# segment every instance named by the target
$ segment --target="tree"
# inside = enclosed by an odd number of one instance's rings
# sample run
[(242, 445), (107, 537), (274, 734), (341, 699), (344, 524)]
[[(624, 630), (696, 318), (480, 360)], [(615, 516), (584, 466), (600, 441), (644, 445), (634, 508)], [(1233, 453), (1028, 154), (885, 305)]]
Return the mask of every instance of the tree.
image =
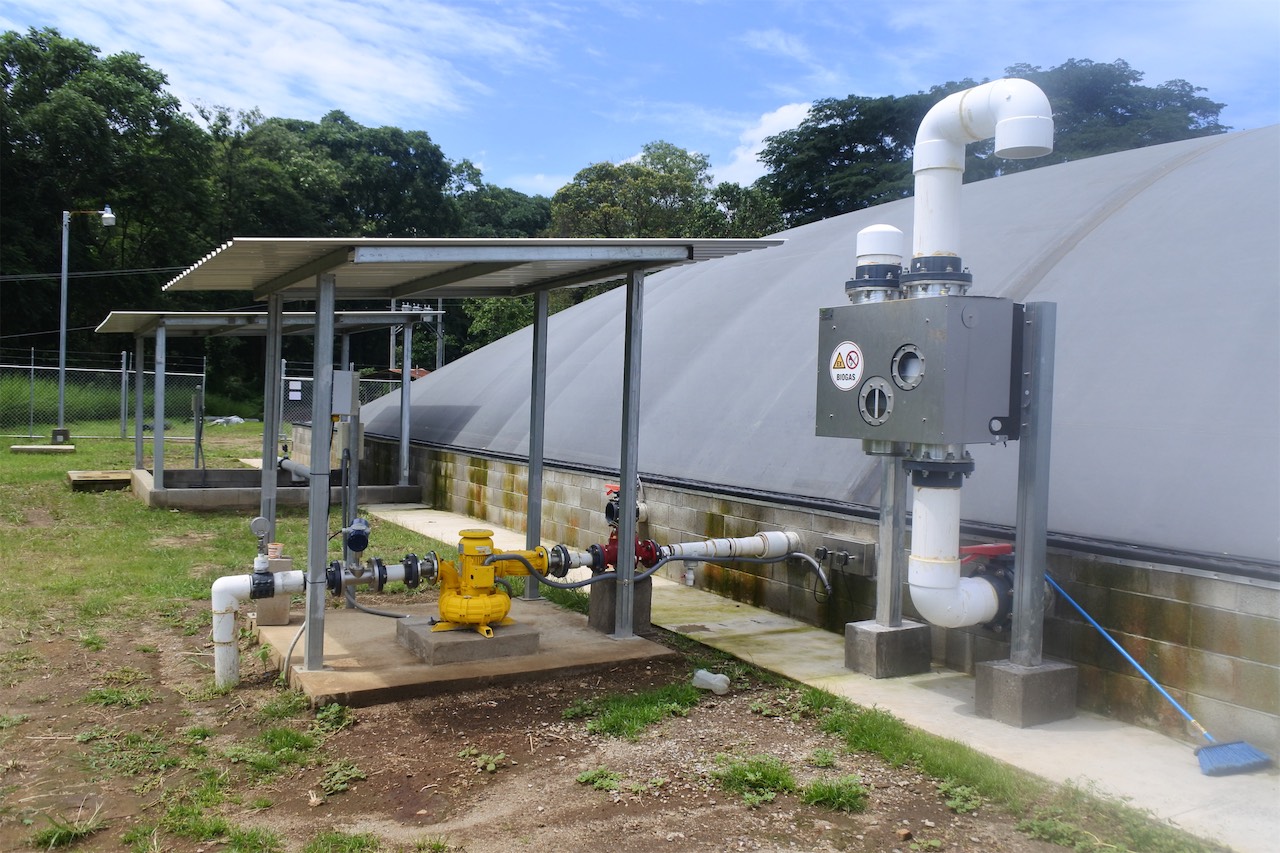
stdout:
[[(842, 99), (819, 99), (799, 127), (769, 138), (761, 157), (769, 170), (756, 186), (777, 196), (788, 224), (797, 225), (911, 195), (913, 184), (910, 161), (917, 127), (927, 111), (946, 95), (976, 85), (971, 79), (933, 87), (928, 93), (874, 98), (852, 95)], [(1109, 64), (1073, 59), (1046, 71), (1026, 64), (1009, 67), (1006, 74), (1028, 79), (1043, 88), (1054, 110), (1056, 151), (1045, 157), (1019, 161), (995, 158), (991, 140), (967, 147), (965, 181), (969, 181), (1132, 148), (1225, 132), (1217, 117), (1224, 105), (1198, 94), (1205, 91), (1179, 79), (1153, 87), (1141, 86), (1143, 75), (1121, 60)]]
[(456, 236), (471, 237), (536, 237), (545, 233), (551, 222), (550, 201), (546, 196), (530, 196), (512, 189), (493, 186), (484, 182), (480, 169), (465, 159), (453, 166), (449, 190), (455, 200), (460, 220)]
[[(165, 90), (166, 78), (131, 52), (100, 57), (96, 48), (51, 29), (30, 29), (25, 35), (10, 31), (0, 36), (0, 182), (5, 194), (0, 215), (0, 268), (5, 274), (54, 273), (60, 269), (60, 211), (97, 210), (110, 203), (118, 216), (115, 228), (103, 229), (86, 216), (72, 216), (69, 265), (75, 271), (166, 267), (183, 264), (207, 248), (202, 226), (208, 199), (207, 171), (210, 151), (207, 135), (179, 109), (179, 101)], [(74, 330), (96, 326), (110, 309), (156, 307), (163, 277), (129, 275), (88, 286), (75, 285), (68, 307), (69, 348), (91, 348), (100, 343)], [(45, 284), (4, 287), (4, 333), (49, 329), (49, 345), (58, 326), (57, 279)]]

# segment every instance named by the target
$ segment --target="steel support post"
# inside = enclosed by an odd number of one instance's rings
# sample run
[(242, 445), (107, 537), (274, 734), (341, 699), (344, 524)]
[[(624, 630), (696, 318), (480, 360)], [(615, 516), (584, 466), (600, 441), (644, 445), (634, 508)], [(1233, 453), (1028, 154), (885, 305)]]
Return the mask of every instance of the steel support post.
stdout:
[(283, 298), (278, 294), (271, 294), (267, 300), (267, 325), (265, 345), (266, 353), (264, 388), (260, 515), (268, 521), (268, 529), (264, 540), (269, 543), (276, 541), (277, 470), (278, 449), (277, 444), (280, 428), (282, 365), (280, 357), (282, 332)]
[(1023, 340), (1022, 422), (1019, 449), (1017, 524), (1016, 528), (1014, 597), (1010, 661), (1019, 666), (1038, 667), (1042, 662), (1048, 500), (1055, 340), (1056, 336), (1056, 304), (1040, 302), (1025, 304)]
[(67, 337), (68, 266), (70, 211), (62, 211), (61, 230), (60, 314), (59, 333), (58, 394), (57, 426), (60, 431), (65, 428), (64, 416), (65, 412), (65, 381)]
[(398, 485), (403, 486), (409, 485), (410, 465), (410, 443), (409, 438), (411, 414), (411, 382), (413, 322), (406, 322), (403, 328), (402, 383), (400, 402), (399, 473)]
[(313, 386), (309, 494), (308, 540), (308, 571), (306, 591), (306, 636), (303, 669), (309, 671), (324, 669), (324, 621), (330, 492), (330, 456), (332, 437), (332, 406), (334, 334), (335, 280), (333, 273), (318, 275), (316, 292), (313, 369)]
[(128, 398), (128, 353), (122, 350), (121, 354), (120, 387), (120, 436), (122, 440), (127, 438)]
[(638, 456), (644, 270), (632, 270), (627, 277), (624, 353), (623, 399), (619, 493), (618, 545), (616, 571), (616, 611), (614, 639), (627, 639), (633, 637), (635, 589), (634, 585), (637, 500)]
[(884, 627), (897, 628), (902, 626), (902, 587), (905, 576), (906, 553), (904, 545), (906, 490), (907, 478), (900, 458), (896, 456), (882, 457), (883, 475), (881, 490), (881, 507), (878, 531), (877, 558), (876, 623)]
[(134, 467), (141, 470), (144, 466), (144, 444), (143, 425), (145, 417), (145, 338), (138, 335), (135, 339), (135, 352), (134, 375), (135, 394), (134, 409), (135, 455)]
[(155, 364), (153, 414), (153, 472), (154, 490), (160, 492), (164, 491), (164, 433), (165, 399), (166, 343), (166, 327), (162, 320), (157, 326), (155, 340)]
[[(526, 549), (533, 550), (541, 545), (542, 510), (544, 463), (547, 350), (547, 338), (549, 311), (549, 293), (544, 290), (535, 293), (535, 312), (533, 330), (527, 482)], [(524, 600), (536, 600), (541, 597), (538, 583), (530, 581), (525, 586), (523, 596)]]

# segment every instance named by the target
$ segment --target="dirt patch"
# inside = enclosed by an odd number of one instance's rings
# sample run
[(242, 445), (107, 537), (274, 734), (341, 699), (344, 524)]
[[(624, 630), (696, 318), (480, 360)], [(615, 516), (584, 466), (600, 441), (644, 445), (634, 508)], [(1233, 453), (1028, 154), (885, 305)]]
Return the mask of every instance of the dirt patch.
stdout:
[(217, 534), (201, 532), (189, 532), (180, 535), (160, 537), (151, 540), (151, 546), (159, 548), (181, 548), (202, 542), (210, 541), (216, 538)]
[[(228, 695), (211, 694), (207, 638), (182, 629), (199, 619), (196, 604), (172, 624), (141, 625), (97, 650), (66, 634), (12, 638), (0, 646), (0, 702), (10, 723), (0, 734), (0, 850), (27, 850), (33, 830), (47, 825), (47, 816), (68, 820), (97, 811), (106, 828), (80, 842), (76, 850), (128, 850), (125, 833), (161, 823), (169, 806), (211, 769), (227, 775), (227, 795), (212, 811), (237, 827), (278, 833), (284, 850), (297, 851), (320, 831), (373, 832), (387, 851), (445, 841), (454, 850), (516, 849), (626, 853), (657, 850), (1032, 851), (1057, 850), (1017, 832), (1012, 819), (988, 807), (960, 815), (947, 807), (935, 781), (867, 754), (849, 754), (809, 718), (792, 715), (794, 688), (744, 678), (723, 698), (707, 694), (700, 704), (629, 741), (589, 732), (584, 719), (564, 719), (564, 710), (611, 693), (623, 693), (689, 681), (693, 667), (682, 657), (615, 668), (595, 675), (513, 687), (496, 687), (354, 710), (354, 725), (329, 735), (303, 762), (267, 773), (228, 758), (274, 725), (307, 732), (315, 722), (309, 711), (282, 720), (264, 720), (262, 709), (283, 695), (251, 648), (243, 655), (244, 684)], [(711, 776), (725, 757), (760, 754), (786, 761), (801, 784), (855, 773), (869, 791), (866, 811), (848, 814), (806, 804), (790, 793), (755, 808), (721, 789)], [(157, 850), (224, 850), (225, 838), (200, 842), (160, 830)], [(87, 697), (104, 690), (147, 691), (147, 700), (135, 706), (98, 704)], [(615, 790), (599, 790), (576, 779), (601, 767), (617, 777)], [(324, 793), (338, 766), (357, 769), (345, 791)], [(815, 766), (824, 751), (834, 757), (834, 766)]]
[(44, 508), (29, 508), (24, 511), (24, 525), (36, 528), (46, 528), (54, 526), (55, 520), (52, 514)]

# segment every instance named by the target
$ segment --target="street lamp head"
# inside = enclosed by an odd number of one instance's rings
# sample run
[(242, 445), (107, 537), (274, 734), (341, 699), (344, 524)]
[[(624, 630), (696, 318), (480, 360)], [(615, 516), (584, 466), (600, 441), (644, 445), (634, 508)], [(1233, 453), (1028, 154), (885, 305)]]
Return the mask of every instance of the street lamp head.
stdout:
[(114, 226), (116, 223), (116, 216), (113, 214), (109, 205), (105, 205), (103, 209), (100, 212), (103, 226)]

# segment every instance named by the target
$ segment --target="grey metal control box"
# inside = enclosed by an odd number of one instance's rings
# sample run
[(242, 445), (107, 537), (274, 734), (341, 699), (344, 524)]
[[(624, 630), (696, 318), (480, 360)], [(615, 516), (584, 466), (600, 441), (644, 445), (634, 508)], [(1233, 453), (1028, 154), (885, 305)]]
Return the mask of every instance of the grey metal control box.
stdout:
[(841, 306), (819, 310), (816, 435), (935, 445), (989, 443), (1019, 436), (1020, 347), (1022, 306), (1008, 299), (970, 296), (936, 296)]

